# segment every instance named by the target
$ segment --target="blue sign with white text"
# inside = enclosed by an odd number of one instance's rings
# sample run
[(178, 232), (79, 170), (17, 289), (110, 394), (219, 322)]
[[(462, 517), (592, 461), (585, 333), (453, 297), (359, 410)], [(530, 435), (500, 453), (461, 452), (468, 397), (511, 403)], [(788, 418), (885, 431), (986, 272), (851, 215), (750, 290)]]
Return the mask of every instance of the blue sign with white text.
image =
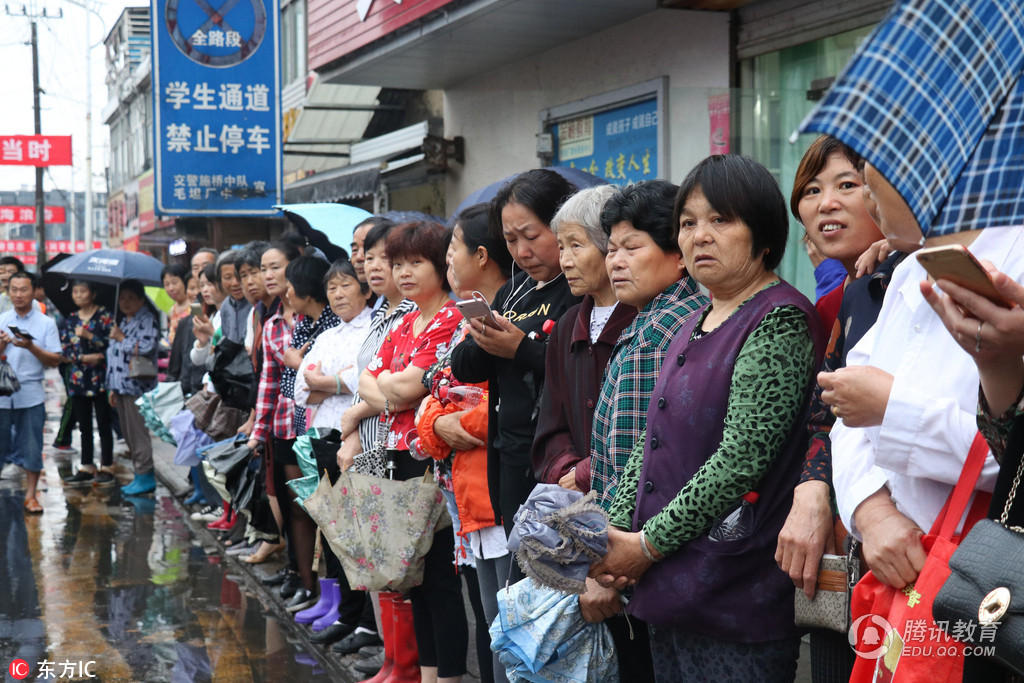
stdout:
[(552, 129), (555, 153), (554, 165), (571, 166), (604, 178), (613, 184), (622, 185), (658, 178), (658, 131), (659, 119), (656, 96), (646, 100), (592, 114), (562, 121), (554, 125)]
[(155, 209), (158, 214), (185, 215), (271, 215), (279, 212), (272, 205), (282, 203), (281, 137), (278, 0), (151, 0), (152, 74), (154, 106)]

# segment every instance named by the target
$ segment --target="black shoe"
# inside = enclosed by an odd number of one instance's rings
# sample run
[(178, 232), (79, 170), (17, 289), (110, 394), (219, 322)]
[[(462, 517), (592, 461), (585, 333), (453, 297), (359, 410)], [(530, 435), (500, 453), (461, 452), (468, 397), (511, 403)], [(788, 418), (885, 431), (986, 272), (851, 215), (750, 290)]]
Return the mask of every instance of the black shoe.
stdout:
[(117, 481), (112, 473), (104, 471), (100, 471), (94, 476), (93, 485), (96, 487), (101, 488), (113, 486)]
[(268, 586), (275, 586), (283, 584), (292, 572), (287, 566), (282, 568), (274, 574), (261, 579), (261, 584)]
[(332, 652), (342, 655), (353, 654), (365, 646), (382, 645), (382, 641), (377, 633), (362, 632), (353, 632), (332, 647)]
[(372, 675), (380, 671), (384, 664), (385, 659), (382, 653), (378, 655), (357, 661), (352, 666), (357, 672), (368, 675)]
[(70, 487), (81, 487), (90, 486), (94, 480), (94, 473), (81, 469), (76, 473), (68, 477), (63, 480), (65, 484)]
[(317, 596), (310, 590), (304, 588), (300, 585), (291, 596), (286, 603), (286, 610), (291, 613), (297, 612), (312, 606), (317, 603)]
[(310, 637), (310, 641), (318, 644), (329, 645), (343, 639), (350, 635), (355, 628), (355, 625), (347, 624), (343, 622), (335, 622), (324, 629), (318, 632), (313, 633)]
[(279, 592), (279, 596), (286, 601), (290, 600), (297, 591), (302, 588), (302, 583), (300, 578), (294, 572), (290, 572), (282, 584)]

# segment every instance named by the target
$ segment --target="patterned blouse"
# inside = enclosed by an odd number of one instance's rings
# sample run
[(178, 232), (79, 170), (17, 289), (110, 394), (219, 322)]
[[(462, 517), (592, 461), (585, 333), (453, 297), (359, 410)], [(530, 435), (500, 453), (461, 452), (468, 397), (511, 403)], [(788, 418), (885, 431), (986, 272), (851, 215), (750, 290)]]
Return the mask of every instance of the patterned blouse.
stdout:
[[(105, 392), (106, 388), (106, 354), (110, 330), (114, 323), (113, 316), (101, 305), (84, 324), (77, 311), (62, 319), (59, 330), (61, 339), (63, 357), (70, 359), (69, 390), (70, 395), (92, 397)], [(101, 361), (91, 365), (81, 362), (81, 356), (98, 353), (104, 357)], [(77, 336), (76, 329), (80, 326), (91, 333), (92, 339), (87, 339)]]
[[(703, 534), (750, 489), (749, 481), (758, 481), (772, 466), (784, 445), (787, 436), (804, 406), (804, 390), (816, 370), (813, 340), (802, 312), (794, 306), (781, 306), (770, 312), (748, 337), (735, 361), (721, 443), (679, 493), (657, 514), (646, 521), (643, 527), (648, 539), (661, 553), (668, 554), (676, 551), (682, 544)], [(618, 490), (609, 511), (609, 523), (620, 528), (631, 529), (643, 463), (645, 439), (640, 438), (619, 481)], [(699, 322), (693, 336), (699, 336)]]
[[(329, 306), (325, 306), (320, 316), (314, 321), (306, 316), (298, 316), (287, 347), (299, 349), (308, 342), (314, 342), (323, 331), (338, 326), (342, 322)], [(281, 391), (282, 395), (294, 401), (297, 370), (283, 365), (281, 372)], [(306, 433), (306, 407), (295, 404), (293, 418), (293, 430), (297, 436)]]
[[(402, 320), (386, 337), (376, 357), (367, 368), (377, 378), (385, 369), (397, 374), (412, 365), (427, 370), (448, 352), (455, 330), (462, 318), (453, 301), (449, 300), (431, 320), (424, 330), (417, 337), (413, 332), (414, 323), (419, 316), (419, 311), (410, 312)], [(406, 434), (414, 428), (415, 408), (396, 413), (388, 437), (387, 448), (402, 450), (407, 450)]]
[(156, 379), (140, 380), (129, 377), (131, 360), (136, 354), (148, 357), (155, 363), (159, 336), (159, 328), (156, 318), (150, 309), (145, 306), (132, 317), (126, 317), (121, 321), (120, 328), (125, 338), (120, 342), (110, 339), (107, 351), (107, 371), (106, 380), (108, 390), (121, 394), (138, 397), (156, 387)]

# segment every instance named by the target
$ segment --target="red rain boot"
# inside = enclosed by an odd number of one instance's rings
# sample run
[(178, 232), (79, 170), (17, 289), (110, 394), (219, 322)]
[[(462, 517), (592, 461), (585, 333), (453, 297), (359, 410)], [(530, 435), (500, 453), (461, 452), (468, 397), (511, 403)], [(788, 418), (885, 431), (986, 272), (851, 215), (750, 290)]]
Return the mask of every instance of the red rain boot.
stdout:
[(421, 678), (411, 602), (401, 598), (396, 598), (393, 603), (394, 619), (394, 631), (393, 636), (395, 656), (394, 668), (391, 674), (383, 683), (420, 683)]
[(379, 597), (379, 604), (381, 608), (381, 616), (380, 635), (384, 645), (384, 663), (380, 671), (371, 678), (360, 683), (382, 683), (392, 674), (395, 659), (394, 652), (395, 643), (394, 636), (394, 622), (393, 603), (395, 599), (400, 599), (400, 594), (391, 592), (380, 592)]
[(231, 528), (232, 524), (231, 525), (233, 511), (232, 511), (229, 503), (224, 502), (222, 516), (217, 520), (208, 524), (208, 529), (215, 530), (225, 530)]

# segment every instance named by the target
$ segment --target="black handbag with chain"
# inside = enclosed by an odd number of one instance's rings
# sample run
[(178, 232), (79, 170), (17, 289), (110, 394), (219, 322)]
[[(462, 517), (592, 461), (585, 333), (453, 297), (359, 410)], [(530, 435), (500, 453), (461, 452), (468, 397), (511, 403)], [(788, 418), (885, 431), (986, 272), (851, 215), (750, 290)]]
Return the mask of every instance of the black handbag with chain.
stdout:
[(995, 646), (994, 658), (1019, 674), (1024, 674), (1024, 527), (1007, 525), (1024, 471), (1024, 456), (1022, 456), (999, 520), (984, 519), (978, 522), (963, 540), (949, 562), (951, 574), (934, 600), (933, 615), (936, 623), (942, 625), (952, 636), (980, 647)]

